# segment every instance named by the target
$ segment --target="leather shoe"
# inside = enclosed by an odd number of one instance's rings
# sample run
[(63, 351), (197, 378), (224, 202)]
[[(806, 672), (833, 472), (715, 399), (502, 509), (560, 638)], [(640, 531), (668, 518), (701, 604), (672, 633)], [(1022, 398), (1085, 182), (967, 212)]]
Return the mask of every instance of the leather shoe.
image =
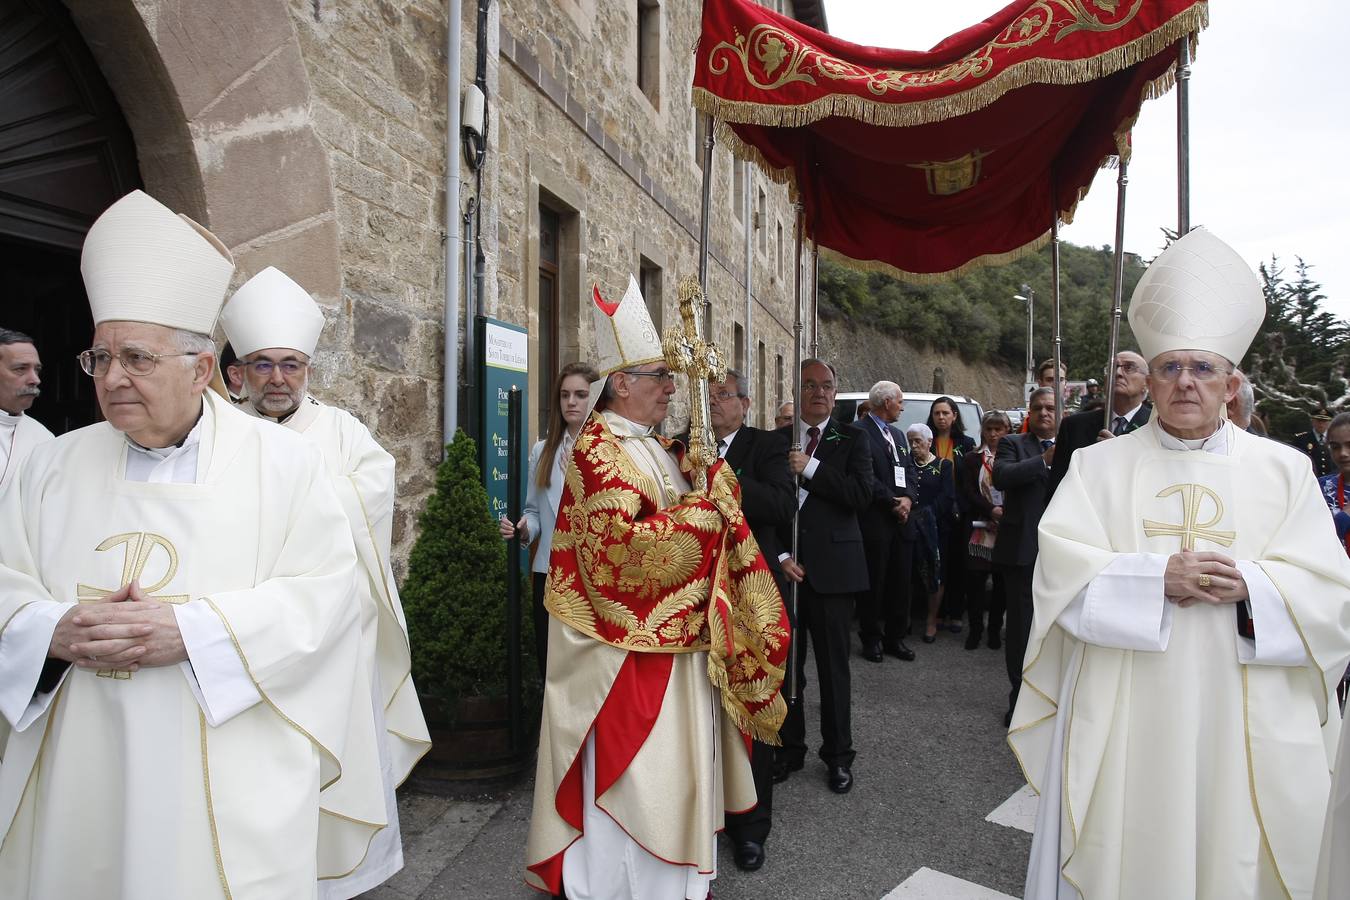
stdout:
[(1001, 649), (1002, 645), (1001, 639), (999, 633), (995, 631), (990, 634), (988, 641), (988, 649), (995, 650)]
[(761, 868), (765, 860), (765, 851), (762, 843), (747, 840), (735, 842), (733, 854), (735, 865), (743, 871), (752, 872)]
[(978, 648), (981, 642), (982, 637), (982, 633), (972, 629), (968, 634), (964, 644), (964, 649), (969, 650), (974, 650)]
[(845, 794), (849, 792), (854, 784), (850, 766), (839, 765), (829, 766), (827, 783), (831, 791), (838, 794)]
[(897, 641), (887, 643), (885, 647), (886, 652), (904, 661), (913, 661), (915, 657), (914, 651), (907, 647), (903, 640), (895, 640)]
[(790, 777), (791, 773), (802, 769), (805, 763), (801, 760), (791, 761), (786, 759), (775, 759), (773, 763), (772, 776), (774, 783), (781, 783), (785, 781)]
[(867, 642), (863, 644), (861, 654), (864, 659), (870, 662), (879, 663), (883, 661), (882, 645), (878, 642)]

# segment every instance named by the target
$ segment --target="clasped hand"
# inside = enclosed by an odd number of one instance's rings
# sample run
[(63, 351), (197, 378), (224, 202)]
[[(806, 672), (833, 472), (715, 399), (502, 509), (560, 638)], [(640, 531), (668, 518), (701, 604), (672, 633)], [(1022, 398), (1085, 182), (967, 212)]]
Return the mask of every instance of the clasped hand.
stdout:
[(140, 668), (172, 665), (188, 659), (173, 609), (147, 598), (137, 582), (132, 582), (103, 599), (74, 606), (61, 617), (53, 633), (48, 652), (49, 657), (71, 662), (81, 669), (114, 669), (134, 672)]
[(1184, 550), (1169, 557), (1164, 572), (1164, 597), (1184, 608), (1200, 602), (1216, 604), (1234, 603), (1250, 599), (1245, 580), (1233, 559), (1217, 552)]

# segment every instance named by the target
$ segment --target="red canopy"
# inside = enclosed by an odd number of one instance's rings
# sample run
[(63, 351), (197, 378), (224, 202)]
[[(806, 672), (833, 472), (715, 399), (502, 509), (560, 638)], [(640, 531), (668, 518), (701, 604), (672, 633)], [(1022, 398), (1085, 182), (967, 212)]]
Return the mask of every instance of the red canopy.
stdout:
[(843, 41), (746, 0), (704, 0), (702, 35), (696, 52), (693, 103), (725, 124), (721, 132), (737, 154), (756, 160), (773, 178), (793, 184), (804, 205), (808, 233), (837, 253), (921, 281), (953, 277), (976, 265), (1004, 262), (1045, 243), (1054, 209), (1068, 223), (1098, 168), (1127, 148), (1127, 136), (1144, 100), (1170, 88), (1179, 40), (1194, 38), (1207, 21), (1206, 0), (1017, 0), (986, 20), (923, 52), (864, 47)]

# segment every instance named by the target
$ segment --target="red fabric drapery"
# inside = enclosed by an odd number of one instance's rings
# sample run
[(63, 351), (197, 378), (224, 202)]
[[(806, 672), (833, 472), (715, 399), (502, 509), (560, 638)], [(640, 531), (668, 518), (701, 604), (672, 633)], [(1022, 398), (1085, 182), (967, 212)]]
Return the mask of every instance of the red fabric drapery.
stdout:
[(693, 87), (694, 105), (723, 123), (722, 135), (739, 155), (756, 160), (770, 174), (793, 185), (803, 204), (808, 230), (823, 248), (919, 282), (955, 276), (975, 265), (1003, 262), (1039, 247), (1048, 237), (1053, 209), (1067, 223), (1098, 168), (1122, 151), (1142, 102), (1170, 87), (1179, 40), (1192, 40), (1208, 19), (1206, 0), (1017, 0), (993, 16), (924, 52), (862, 47), (835, 38), (746, 0), (705, 0)]

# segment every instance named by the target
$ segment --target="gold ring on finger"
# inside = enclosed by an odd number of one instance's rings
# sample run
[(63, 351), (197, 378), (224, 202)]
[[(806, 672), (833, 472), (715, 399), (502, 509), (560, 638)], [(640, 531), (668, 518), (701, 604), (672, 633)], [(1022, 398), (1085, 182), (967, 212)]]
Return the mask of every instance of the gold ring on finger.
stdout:
[(1210, 588), (1212, 581), (1211, 576), (1207, 573), (1199, 574), (1198, 581), (1198, 585), (1202, 588)]

